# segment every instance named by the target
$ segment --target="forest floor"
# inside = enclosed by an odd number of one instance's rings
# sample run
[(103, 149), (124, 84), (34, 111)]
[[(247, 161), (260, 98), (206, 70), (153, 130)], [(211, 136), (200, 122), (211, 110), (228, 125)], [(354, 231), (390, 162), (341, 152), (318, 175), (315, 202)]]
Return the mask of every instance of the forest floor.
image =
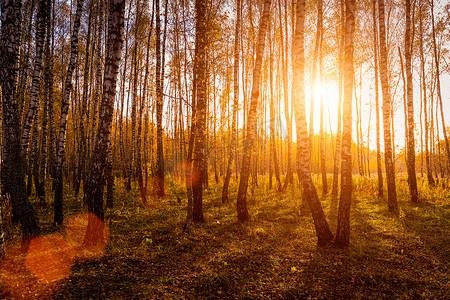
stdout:
[[(17, 259), (11, 250), (0, 266), (0, 297), (14, 298), (99, 299), (140, 299), (144, 298), (173, 299), (224, 299), (306, 299), (334, 298), (375, 299), (392, 298), (415, 299), (450, 299), (450, 190), (439, 187), (429, 189), (423, 182), (419, 182), (421, 200), (419, 206), (407, 202), (408, 192), (404, 179), (397, 183), (400, 212), (398, 216), (388, 213), (386, 201), (376, 198), (376, 180), (355, 178), (351, 220), (351, 246), (342, 251), (331, 246), (318, 249), (312, 219), (309, 214), (301, 214), (298, 186), (283, 194), (267, 189), (267, 184), (261, 182), (252, 195), (248, 197), (251, 221), (244, 225), (237, 222), (234, 202), (221, 204), (221, 184), (211, 183), (209, 189), (205, 191), (204, 208), (206, 223), (193, 226), (190, 234), (182, 233), (186, 207), (185, 193), (179, 184), (172, 182), (167, 187), (167, 197), (160, 200), (151, 198), (147, 206), (142, 205), (137, 191), (125, 192), (122, 182), (116, 182), (114, 209), (106, 211), (106, 224), (109, 229), (109, 239), (105, 250), (88, 257), (74, 247), (66, 247), (81, 239), (73, 228), (83, 229), (86, 209), (80, 197), (73, 197), (73, 191), (67, 190), (65, 209), (67, 226), (59, 232), (52, 225), (52, 209), (50, 205), (35, 205), (39, 214), (44, 236), (63, 236), (59, 240), (47, 243), (53, 247), (48, 256), (37, 256), (39, 267), (33, 267), (33, 257)], [(336, 208), (331, 208), (331, 196), (321, 199), (333, 232), (336, 224)], [(236, 186), (231, 185), (230, 199), (234, 200)], [(44, 274), (50, 269), (64, 276)], [(54, 264), (50, 267), (45, 267), (49, 260)], [(54, 266), (66, 263), (66, 267)]]

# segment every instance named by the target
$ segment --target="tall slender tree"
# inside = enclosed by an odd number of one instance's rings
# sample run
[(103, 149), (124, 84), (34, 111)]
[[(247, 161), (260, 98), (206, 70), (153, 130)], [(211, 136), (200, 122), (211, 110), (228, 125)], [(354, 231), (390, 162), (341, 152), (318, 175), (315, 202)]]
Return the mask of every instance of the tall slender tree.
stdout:
[(252, 153), (254, 150), (256, 142), (256, 123), (258, 104), (259, 100), (261, 77), (262, 62), (264, 53), (265, 37), (268, 25), (270, 12), (271, 0), (265, 0), (258, 35), (256, 50), (256, 58), (253, 73), (253, 82), (252, 86), (250, 107), (247, 117), (248, 117), (245, 137), (239, 185), (237, 199), (237, 210), (238, 220), (241, 222), (249, 221), (250, 217), (248, 212), (246, 199), (247, 195), (248, 182), (252, 158)]
[(283, 88), (284, 106), (284, 112), (286, 124), (287, 134), (286, 178), (282, 189), (285, 190), (288, 184), (293, 184), (292, 152), (292, 117), (293, 111), (290, 112), (289, 91), (288, 72), (288, 24), (287, 20), (288, 10), (288, 1), (286, 0), (285, 3), (284, 26), (285, 34), (283, 34), (282, 18), (281, 7), (281, 0), (278, 1), (279, 11), (280, 42), (282, 65)]
[(48, 103), (49, 133), (48, 164), (48, 171), (54, 179), (56, 176), (56, 131), (54, 121), (54, 70), (54, 48), (55, 8), (55, 1), (52, 1), (52, 5), (51, 22), (49, 19), (49, 24), (47, 24), (47, 28), (51, 33), (51, 47), (49, 57), (49, 64), (48, 87), (48, 95), (49, 99)]
[(195, 123), (192, 125), (195, 126), (195, 139), (194, 156), (193, 160), (195, 176), (196, 177), (192, 183), (193, 197), (193, 222), (204, 222), (203, 207), (203, 185), (205, 182), (207, 174), (207, 170), (205, 170), (206, 162), (206, 135), (207, 97), (207, 75), (206, 71), (207, 67), (208, 30), (207, 21), (207, 4), (206, 0), (196, 0), (195, 5), (196, 30), (195, 51), (195, 62), (196, 108)]
[[(309, 138), (312, 150), (314, 149), (314, 114), (316, 94), (316, 86), (318, 85), (317, 80), (317, 65), (319, 58), (321, 50), (321, 40), (323, 25), (322, 0), (318, 0), (317, 5), (317, 21), (316, 30), (314, 51), (311, 78), (311, 83), (310, 87), (311, 89), (310, 108), (309, 131)], [(313, 171), (315, 171), (313, 163)], [(311, 159), (313, 151), (311, 153)], [(312, 162), (315, 160), (312, 158)]]
[(387, 59), (386, 31), (385, 18), (385, 4), (384, 0), (378, 0), (379, 26), (380, 66), (380, 75), (383, 99), (383, 103), (382, 107), (383, 113), (384, 142), (385, 146), (385, 165), (387, 182), (388, 192), (388, 207), (390, 212), (396, 212), (398, 209), (396, 189), (392, 144), (391, 125), (391, 114), (392, 106), (389, 88), (388, 76)]
[(236, 123), (239, 101), (239, 42), (241, 22), (241, 0), (236, 0), (236, 19), (234, 39), (234, 51), (233, 74), (233, 97), (232, 114), (231, 137), (231, 143), (229, 146), (229, 153), (227, 166), (222, 193), (222, 202), (227, 204), (228, 200), (228, 188), (231, 176), (232, 167), (235, 149), (237, 131), (236, 127)]
[[(320, 166), (322, 178), (322, 195), (326, 195), (328, 192), (328, 187), (326, 169), (325, 144), (324, 121), (323, 93), (319, 94), (320, 100), (320, 115), (319, 144)], [(323, 5), (322, 0), (318, 0), (318, 14), (320, 21), (317, 26), (320, 26), (319, 47), (319, 72), (320, 84), (322, 89), (324, 88), (323, 73), (323, 50), (322, 52), (323, 44)]]
[(305, 0), (298, 0), (296, 7), (296, 22), (295, 33), (293, 39), (293, 71), (292, 86), (294, 90), (294, 108), (296, 125), (297, 139), (298, 172), (300, 182), (303, 188), (303, 199), (307, 202), (312, 214), (316, 232), (318, 239), (318, 245), (326, 245), (330, 243), (333, 237), (318, 197), (317, 191), (312, 181), (311, 172), (311, 147), (309, 140), (307, 129), (305, 101), (305, 67), (304, 46), (305, 24)]
[(341, 188), (338, 215), (337, 230), (335, 244), (338, 247), (346, 247), (349, 245), (350, 233), (350, 212), (352, 196), (352, 157), (351, 153), (352, 133), (352, 105), (354, 72), (353, 57), (354, 45), (355, 11), (355, 0), (345, 0), (345, 30), (344, 53), (344, 82), (343, 125), (342, 148), (341, 181)]
[(125, 0), (109, 0), (109, 7), (108, 29), (103, 86), (103, 96), (99, 111), (99, 119), (95, 149), (86, 185), (86, 201), (88, 205), (89, 216), (87, 230), (84, 242), (85, 246), (94, 246), (104, 242), (103, 230), (104, 226), (103, 191), (106, 180), (107, 157), (108, 147), (111, 137), (111, 131), (115, 97), (117, 76), (121, 57), (124, 31), (124, 22)]
[(408, 118), (407, 121), (408, 135), (407, 142), (408, 140), (407, 153), (407, 163), (408, 179), (411, 201), (411, 202), (416, 203), (418, 202), (418, 197), (416, 173), (415, 162), (415, 145), (414, 128), (415, 130), (414, 115), (413, 90), (412, 59), (413, 41), (413, 36), (411, 33), (411, 0), (406, 0), (405, 2), (406, 10), (405, 8), (406, 13), (405, 48), (405, 63), (406, 77), (407, 91), (406, 95), (407, 101), (407, 114)]
[(425, 6), (423, 2), (420, 3), (419, 20), (419, 36), (420, 40), (419, 53), (420, 53), (422, 80), (421, 85), (423, 100), (424, 127), (425, 151), (425, 160), (427, 176), (428, 186), (434, 186), (435, 182), (432, 173), (430, 158), (429, 149), (429, 134), (428, 121), (427, 98), (426, 78), (425, 69), (425, 62), (423, 36), (423, 20), (424, 8)]
[(17, 86), (18, 64), (18, 57), (20, 44), (21, 28), (20, 30), (22, 4), (21, 0), (0, 0), (1, 19), (0, 58), (0, 80), (2, 97), (4, 142), (3, 146), (2, 183), (4, 191), (10, 196), (13, 212), (20, 222), (23, 236), (22, 245), (25, 251), (28, 247), (29, 241), (40, 234), (40, 228), (36, 214), (28, 198), (26, 190), (24, 169), (22, 163), (20, 137), (20, 125), (17, 100), (15, 96), (15, 91)]
[(93, 47), (91, 46), (92, 42), (92, 27), (94, 27), (93, 21), (95, 18), (94, 1), (90, 1), (89, 6), (88, 27), (86, 37), (86, 47), (84, 60), (83, 89), (79, 115), (79, 127), (78, 137), (79, 141), (78, 146), (78, 163), (77, 172), (74, 176), (75, 188), (75, 195), (78, 194), (82, 180), (85, 180), (86, 168), (87, 146), (87, 134), (89, 122), (85, 122), (88, 118), (89, 114), (88, 109), (88, 102), (90, 78), (90, 68), (93, 58)]
[(338, 117), (336, 139), (336, 144), (334, 160), (333, 175), (332, 191), (331, 193), (334, 207), (337, 207), (337, 200), (338, 190), (340, 163), (341, 150), (342, 134), (342, 95), (343, 73), (343, 55), (344, 51), (345, 27), (345, 6), (344, 1), (340, 1), (340, 10), (339, 43), (339, 55), (338, 60), (339, 68), (338, 89), (339, 93), (338, 108)]
[(26, 151), (28, 147), (29, 137), (33, 122), (35, 118), (36, 111), (39, 106), (39, 99), (38, 94), (40, 89), (42, 64), (42, 58), (44, 50), (44, 46), (46, 29), (46, 15), (48, 10), (47, 7), (50, 3), (49, 0), (39, 0), (36, 24), (36, 34), (35, 59), (34, 66), (32, 83), (31, 88), (30, 101), (27, 112), (23, 127), (21, 142), (21, 145), (24, 157), (25, 157)]
[(165, 195), (164, 188), (164, 177), (165, 173), (164, 168), (164, 159), (163, 136), (162, 118), (163, 108), (163, 92), (161, 72), (163, 67), (161, 57), (161, 30), (160, 7), (160, 0), (155, 0), (156, 32), (156, 66), (155, 70), (156, 90), (156, 112), (157, 134), (157, 150), (156, 169), (154, 181), (155, 181), (155, 192), (158, 197), (162, 197)]
[(62, 225), (63, 219), (63, 167), (65, 152), (65, 148), (66, 132), (68, 112), (70, 103), (70, 97), (73, 85), (72, 81), (72, 77), (76, 64), (78, 53), (79, 31), (81, 23), (81, 16), (83, 9), (83, 4), (84, 0), (77, 0), (77, 7), (74, 19), (73, 28), (71, 38), (70, 55), (69, 62), (65, 76), (65, 80), (61, 105), (60, 124), (57, 146), (57, 159), (56, 163), (55, 186), (54, 209), (54, 225)]
[(43, 108), (43, 114), (42, 131), (40, 147), (40, 151), (39, 178), (40, 176), (39, 184), (36, 188), (36, 191), (40, 198), (41, 202), (45, 202), (45, 184), (47, 165), (49, 158), (53, 154), (46, 150), (53, 147), (48, 147), (51, 143), (48, 137), (48, 132), (53, 130), (52, 125), (50, 111), (50, 101), (53, 101), (52, 96), (53, 96), (51, 84), (52, 71), (50, 46), (51, 40), (50, 38), (51, 34), (51, 6), (50, 3), (47, 7), (45, 22), (46, 38), (44, 49), (44, 85)]
[[(269, 46), (270, 50), (269, 57), (269, 74), (270, 101), (269, 105), (270, 123), (270, 159), (273, 163), (273, 168), (278, 185), (278, 190), (281, 191), (282, 187), (280, 177), (280, 173), (277, 155), (276, 143), (275, 136), (276, 138), (275, 127), (276, 120), (275, 113), (275, 106), (274, 89), (275, 89), (273, 81), (274, 67), (273, 69), (274, 44), (272, 40), (272, 36), (271, 27), (269, 21)], [(270, 175), (270, 183), (272, 177)]]
[(383, 178), (381, 164), (381, 156), (380, 137), (381, 135), (380, 130), (379, 95), (379, 65), (378, 60), (379, 56), (378, 39), (378, 29), (377, 31), (378, 24), (376, 16), (376, 10), (377, 0), (373, 0), (373, 10), (372, 14), (373, 18), (373, 44), (374, 46), (373, 50), (374, 54), (374, 62), (375, 94), (376, 120), (376, 140), (377, 162), (377, 167), (378, 189), (378, 197), (383, 197)]

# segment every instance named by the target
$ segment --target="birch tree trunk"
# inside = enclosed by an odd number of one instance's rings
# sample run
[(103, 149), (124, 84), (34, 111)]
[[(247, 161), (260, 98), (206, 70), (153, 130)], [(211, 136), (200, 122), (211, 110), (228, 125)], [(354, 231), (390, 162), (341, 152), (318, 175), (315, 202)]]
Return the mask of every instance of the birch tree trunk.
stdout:
[(373, 0), (373, 37), (374, 49), (373, 47), (374, 55), (374, 67), (375, 89), (375, 95), (376, 117), (376, 140), (377, 162), (377, 166), (378, 188), (378, 197), (381, 198), (383, 197), (383, 179), (381, 163), (381, 155), (380, 138), (381, 134), (380, 129), (379, 96), (379, 68), (378, 59), (379, 55), (378, 42), (378, 32), (377, 27), (378, 27), (376, 15), (376, 8), (377, 0)]
[(99, 121), (95, 149), (86, 184), (86, 200), (88, 207), (89, 214), (87, 231), (84, 242), (85, 246), (91, 247), (105, 242), (105, 238), (103, 234), (104, 225), (103, 192), (104, 186), (106, 182), (106, 175), (108, 151), (108, 146), (111, 140), (111, 131), (116, 90), (116, 84), (122, 49), (124, 29), (124, 22), (125, 0), (109, 0), (109, 7), (108, 32), (106, 47), (105, 68), (103, 86), (103, 97), (99, 111)]
[(78, 170), (77, 174), (74, 174), (75, 190), (75, 195), (77, 195), (79, 191), (80, 185), (82, 180), (85, 180), (86, 168), (87, 142), (87, 133), (89, 121), (85, 123), (85, 120), (89, 120), (88, 117), (87, 105), (88, 101), (89, 92), (90, 65), (93, 58), (93, 48), (91, 51), (91, 42), (92, 20), (94, 16), (94, 12), (93, 9), (94, 5), (92, 0), (91, 0), (89, 5), (88, 30), (87, 29), (86, 43), (85, 58), (84, 63), (83, 86), (82, 100), (81, 106), (81, 110), (79, 114), (80, 119), (79, 124), (79, 129), (78, 162)]
[(235, 153), (235, 146), (237, 141), (236, 136), (237, 133), (236, 124), (237, 115), (239, 103), (239, 43), (241, 20), (241, 0), (236, 0), (236, 16), (234, 48), (234, 54), (233, 77), (233, 99), (232, 112), (231, 139), (231, 143), (229, 146), (228, 160), (226, 172), (222, 193), (222, 203), (229, 203), (228, 194), (228, 188), (231, 176), (233, 160)]
[(313, 219), (318, 240), (318, 245), (326, 245), (330, 243), (333, 237), (321, 205), (318, 195), (311, 178), (311, 146), (308, 135), (306, 118), (305, 97), (305, 67), (304, 46), (305, 24), (305, 0), (298, 0), (296, 8), (296, 25), (293, 43), (293, 60), (294, 58), (293, 71), (292, 86), (294, 90), (294, 108), (296, 125), (297, 139), (297, 154), (299, 179), (303, 189), (303, 199), (307, 202), (312, 214)]
[(29, 19), (25, 32), (21, 32), (21, 47), (19, 51), (19, 60), (18, 79), (17, 94), (18, 110), (19, 120), (23, 121), (23, 111), (25, 108), (25, 89), (29, 79), (32, 75), (30, 73), (30, 59), (32, 36), (32, 29), (33, 21), (37, 21), (33, 18), (34, 10), (36, 3), (35, 1), (25, 1), (23, 7), (21, 7), (23, 19)]
[[(275, 129), (276, 118), (275, 115), (275, 103), (274, 92), (273, 75), (274, 71), (273, 66), (273, 55), (274, 55), (272, 39), (272, 33), (270, 29), (270, 23), (269, 25), (269, 45), (270, 49), (269, 58), (269, 74), (270, 100), (269, 106), (270, 122), (270, 158), (273, 163), (273, 168), (275, 175), (276, 180), (278, 184), (278, 191), (281, 191), (282, 187), (280, 177), (280, 173), (277, 155), (275, 139), (276, 138)], [(272, 177), (270, 175), (270, 183)]]
[[(98, 105), (101, 101), (102, 93), (102, 77), (103, 55), (103, 51), (101, 43), (103, 35), (103, 26), (104, 17), (103, 0), (101, 0), (99, 4), (98, 18), (98, 22), (99, 26), (97, 33), (97, 43), (96, 47), (97, 55), (96, 71), (95, 80), (94, 96), (91, 103), (92, 108), (92, 119), (90, 131), (90, 141), (91, 141), (88, 158), (92, 157), (94, 151), (95, 143), (95, 137), (97, 125)], [(122, 132), (120, 129), (120, 135)]]
[(429, 147), (429, 135), (428, 122), (427, 99), (426, 79), (425, 70), (425, 59), (423, 51), (424, 46), (423, 41), (423, 16), (422, 18), (424, 4), (422, 3), (420, 4), (419, 21), (419, 29), (420, 43), (419, 50), (421, 62), (422, 81), (421, 84), (423, 99), (424, 128), (425, 150), (425, 160), (427, 176), (428, 184), (430, 186), (434, 186), (435, 182), (432, 173), (430, 160)]
[(414, 203), (418, 203), (418, 196), (415, 163), (415, 142), (414, 131), (415, 127), (414, 120), (413, 86), (412, 63), (413, 38), (411, 32), (411, 0), (406, 0), (405, 4), (406, 8), (405, 53), (405, 63), (406, 77), (407, 91), (406, 95), (407, 99), (407, 112), (408, 118), (407, 122), (408, 126), (408, 135), (407, 142), (408, 140), (407, 155), (407, 163), (408, 179), (411, 201)]
[[(127, 154), (125, 151), (125, 143), (127, 132), (127, 126), (124, 130), (123, 114), (125, 102), (125, 85), (127, 77), (126, 75), (128, 59), (128, 39), (129, 27), (130, 23), (131, 7), (132, 1), (129, 1), (128, 10), (127, 8), (128, 14), (126, 18), (127, 22), (125, 33), (125, 47), (124, 64), (123, 70), (121, 78), (121, 88), (120, 92), (121, 100), (121, 107), (119, 115), (120, 147), (120, 154), (122, 162), (122, 172), (124, 180), (126, 180), (126, 189), (127, 191), (131, 190), (131, 186), (129, 178), (128, 170), (127, 165)], [(127, 105), (127, 112), (128, 110), (128, 103)]]
[(2, 183), (5, 191), (10, 195), (13, 213), (19, 220), (21, 224), (22, 236), (22, 249), (27, 250), (30, 240), (40, 234), (40, 227), (34, 210), (30, 203), (26, 192), (24, 168), (23, 167), (23, 159), (21, 155), (20, 132), (20, 124), (18, 112), (18, 104), (15, 95), (15, 90), (17, 85), (18, 63), (19, 46), (21, 33), (20, 25), (21, 13), (21, 0), (0, 0), (1, 19), (0, 60), (0, 80), (2, 96), (4, 131), (3, 157), (2, 171), (4, 175), (2, 179)]
[(345, 26), (345, 10), (344, 1), (340, 1), (340, 19), (341, 17), (340, 26), (339, 51), (339, 78), (338, 80), (339, 88), (338, 117), (336, 139), (336, 144), (334, 162), (333, 175), (332, 192), (331, 191), (333, 207), (336, 207), (337, 201), (339, 177), (341, 149), (342, 135), (341, 130), (342, 132), (342, 99), (343, 71), (343, 60), (344, 44), (345, 34), (344, 30)]
[[(325, 146), (324, 119), (323, 114), (324, 116), (323, 105), (323, 96), (321, 93), (320, 98), (320, 118), (319, 141), (320, 168), (321, 169), (322, 181), (322, 196), (328, 195), (328, 187), (326, 169)], [(320, 21), (318, 26), (320, 26), (319, 47), (319, 75), (321, 88), (324, 88), (323, 83), (324, 85), (323, 76), (323, 54), (322, 50), (323, 38), (323, 7), (322, 0), (318, 0), (318, 13)]]
[(287, 163), (286, 178), (282, 190), (286, 189), (288, 184), (293, 184), (292, 152), (292, 117), (293, 111), (289, 112), (290, 103), (289, 102), (289, 95), (288, 72), (288, 29), (287, 16), (288, 12), (287, 5), (288, 1), (285, 2), (285, 9), (284, 22), (285, 30), (286, 42), (284, 42), (283, 29), (281, 21), (281, 4), (280, 0), (278, 1), (280, 12), (280, 44), (282, 61), (283, 83), (284, 108), (285, 112), (285, 119), (287, 126)]
[(156, 162), (155, 183), (155, 192), (158, 197), (163, 197), (165, 193), (164, 190), (164, 160), (163, 137), (162, 119), (163, 103), (163, 91), (162, 87), (161, 68), (165, 67), (161, 64), (161, 26), (160, 13), (159, 0), (156, 0), (155, 4), (156, 18), (156, 86), (156, 101), (157, 145), (157, 158)]
[(144, 123), (144, 182), (145, 180), (144, 186), (144, 190), (145, 196), (147, 193), (148, 173), (147, 160), (148, 162), (147, 155), (148, 141), (149, 113), (150, 107), (149, 102), (150, 104), (150, 95), (147, 91), (149, 72), (150, 47), (151, 38), (153, 29), (154, 13), (154, 2), (153, 2), (151, 15), (151, 19), (150, 28), (147, 39), (147, 47), (146, 56), (145, 71), (144, 84), (142, 93), (144, 98), (143, 101), (143, 105), (145, 106)]
[(194, 180), (192, 162), (193, 150), (194, 146), (194, 142), (196, 134), (196, 124), (197, 120), (196, 115), (196, 87), (197, 89), (196, 80), (196, 69), (197, 65), (194, 61), (193, 71), (192, 88), (192, 101), (191, 105), (192, 109), (191, 114), (191, 125), (189, 138), (188, 143), (188, 149), (186, 155), (186, 169), (185, 176), (187, 195), (188, 200), (187, 207), (187, 214), (185, 223), (183, 228), (183, 232), (189, 232), (192, 224), (193, 218), (193, 210), (194, 205), (193, 194), (193, 186)]
[(262, 62), (264, 53), (265, 37), (269, 20), (271, 0), (265, 0), (258, 36), (256, 51), (256, 58), (253, 73), (253, 80), (250, 105), (248, 116), (245, 139), (244, 143), (241, 170), (237, 199), (237, 214), (239, 222), (244, 222), (249, 221), (250, 217), (248, 212), (246, 199), (247, 195), (248, 181), (250, 172), (252, 153), (254, 150), (256, 142), (256, 122), (261, 76)]
[(196, 10), (196, 29), (195, 52), (195, 73), (196, 78), (195, 82), (196, 88), (196, 111), (195, 122), (192, 123), (195, 128), (195, 142), (193, 164), (193, 172), (194, 178), (192, 178), (193, 206), (193, 222), (204, 222), (203, 207), (203, 185), (205, 182), (207, 174), (206, 166), (206, 135), (207, 95), (207, 60), (206, 60), (208, 44), (207, 27), (207, 20), (206, 16), (207, 10), (207, 5), (206, 0), (196, 0), (195, 4)]
[(354, 49), (355, 8), (355, 0), (345, 0), (345, 26), (344, 57), (344, 83), (343, 124), (342, 147), (341, 180), (341, 188), (338, 215), (337, 229), (335, 243), (336, 247), (348, 247), (350, 238), (350, 212), (352, 196), (352, 157), (351, 153), (352, 133), (352, 94), (354, 75), (353, 55)]
[(50, 88), (52, 72), (51, 65), (50, 41), (51, 27), (51, 5), (47, 5), (46, 16), (45, 20), (46, 30), (46, 40), (44, 50), (44, 91), (42, 135), (40, 146), (40, 155), (39, 176), (40, 178), (38, 187), (36, 187), (37, 194), (39, 195), (41, 202), (45, 202), (46, 195), (45, 194), (45, 184), (47, 164), (48, 159), (47, 148), (49, 143), (48, 138), (48, 131), (52, 131), (52, 128), (48, 129), (50, 117), (49, 110), (49, 102), (54, 100), (49, 96), (52, 96), (51, 87)]
[(54, 213), (54, 225), (62, 225), (63, 219), (63, 167), (65, 152), (65, 144), (67, 121), (68, 113), (70, 102), (70, 96), (73, 84), (72, 81), (72, 77), (75, 67), (78, 54), (78, 44), (79, 38), (78, 36), (80, 27), (82, 10), (83, 10), (83, 0), (78, 0), (71, 39), (70, 57), (65, 79), (62, 102), (61, 103), (60, 126), (57, 145), (57, 155), (55, 181)]
[(26, 157), (26, 152), (28, 148), (28, 144), (31, 130), (35, 114), (38, 107), (39, 101), (38, 95), (40, 88), (40, 81), (42, 66), (42, 57), (44, 50), (44, 45), (46, 29), (46, 15), (48, 10), (47, 6), (49, 6), (49, 0), (39, 0), (36, 24), (36, 47), (35, 62), (32, 81), (29, 107), (26, 116), (23, 127), (21, 142), (22, 154), (25, 159)]
[(314, 145), (314, 118), (315, 102), (316, 94), (317, 72), (317, 65), (318, 57), (320, 54), (322, 29), (323, 19), (321, 7), (321, 0), (318, 0), (318, 4), (317, 20), (315, 41), (312, 70), (311, 79), (311, 83), (310, 87), (311, 89), (310, 108), (309, 131), (309, 139), (311, 150), (311, 161), (312, 163), (311, 166), (314, 173), (316, 171), (313, 157)]
[[(47, 31), (51, 32), (51, 49), (49, 49), (48, 76), (47, 80), (48, 82), (48, 108), (49, 130), (49, 136), (48, 159), (48, 171), (53, 179), (55, 178), (56, 170), (56, 155), (55, 151), (56, 147), (56, 130), (54, 124), (54, 92), (53, 83), (54, 61), (54, 33), (55, 5), (52, 1), (52, 8), (51, 21), (50, 18), (50, 13), (48, 16), (49, 18), (47, 26)], [(47, 38), (47, 43), (50, 44), (49, 35)]]
[(32, 182), (31, 178), (34, 178), (35, 187), (36, 195), (42, 201), (41, 195), (39, 193), (39, 185), (40, 187), (39, 178), (39, 159), (40, 155), (39, 146), (38, 141), (39, 143), (38, 116), (37, 112), (34, 117), (34, 120), (32, 128), (32, 135), (30, 149), (29, 169), (30, 171), (28, 175), (29, 181), (29, 187), (31, 192)]
[(393, 159), (392, 141), (391, 132), (391, 101), (389, 89), (387, 62), (386, 30), (385, 25), (385, 7), (384, 0), (378, 0), (379, 21), (380, 53), (380, 76), (382, 89), (383, 101), (382, 109), (383, 113), (384, 140), (385, 146), (385, 165), (387, 182), (388, 192), (388, 207), (390, 212), (396, 212), (398, 209), (396, 189), (394, 164)]

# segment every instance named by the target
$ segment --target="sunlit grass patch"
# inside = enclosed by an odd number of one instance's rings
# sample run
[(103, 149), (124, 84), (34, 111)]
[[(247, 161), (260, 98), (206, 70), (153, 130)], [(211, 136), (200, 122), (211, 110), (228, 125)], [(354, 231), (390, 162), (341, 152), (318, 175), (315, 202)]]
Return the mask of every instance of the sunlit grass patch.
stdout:
[[(260, 178), (258, 187), (248, 193), (248, 204), (251, 220), (243, 225), (236, 220), (236, 203), (237, 181), (233, 178), (230, 185), (230, 202), (225, 204), (221, 202), (222, 182), (210, 181), (208, 189), (204, 191), (204, 211), (206, 223), (194, 224), (190, 234), (183, 233), (182, 228), (185, 220), (187, 200), (184, 185), (175, 180), (166, 186), (166, 197), (158, 199), (149, 194), (149, 206), (142, 205), (137, 188), (133, 183), (131, 191), (126, 191), (124, 186), (116, 183), (114, 209), (106, 209), (105, 222), (110, 230), (110, 237), (104, 253), (100, 256), (82, 259), (76, 257), (69, 277), (53, 283), (57, 298), (84, 298), (88, 297), (109, 298), (245, 298), (367, 298), (443, 298), (448, 290), (449, 201), (450, 193), (439, 185), (424, 195), (417, 206), (409, 202), (407, 186), (403, 180), (398, 181), (400, 213), (396, 215), (388, 212), (386, 199), (376, 197), (377, 182), (373, 175), (371, 179), (355, 176), (351, 220), (351, 240), (349, 249), (338, 250), (331, 247), (317, 248), (315, 231), (311, 216), (300, 212), (302, 197), (298, 182), (283, 193), (268, 189), (267, 178)], [(86, 210), (81, 198), (68, 195), (65, 209), (67, 222)], [(48, 208), (40, 207), (38, 212), (44, 215), (42, 222), (45, 232), (55, 232), (51, 225), (52, 216), (48, 215)], [(331, 196), (320, 197), (329, 222), (334, 217), (331, 211)], [(419, 180), (421, 193), (426, 188)], [(314, 176), (314, 182), (320, 182), (320, 176)]]

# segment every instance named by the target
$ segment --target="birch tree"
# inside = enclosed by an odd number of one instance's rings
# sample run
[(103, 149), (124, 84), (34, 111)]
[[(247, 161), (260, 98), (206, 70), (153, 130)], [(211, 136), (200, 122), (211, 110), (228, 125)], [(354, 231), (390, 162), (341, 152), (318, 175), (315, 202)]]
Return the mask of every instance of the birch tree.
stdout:
[(109, 0), (109, 7), (108, 29), (103, 86), (103, 96), (99, 111), (99, 118), (95, 148), (86, 185), (86, 201), (88, 205), (89, 216), (87, 230), (84, 242), (85, 246), (95, 246), (104, 241), (103, 231), (104, 226), (103, 192), (106, 181), (106, 177), (108, 150), (110, 141), (116, 89), (117, 76), (121, 57), (124, 31), (124, 22), (125, 0)]
[(418, 202), (418, 198), (417, 183), (415, 165), (415, 145), (414, 128), (415, 130), (414, 115), (413, 90), (412, 59), (413, 39), (411, 32), (411, 0), (406, 0), (405, 3), (406, 8), (405, 39), (405, 61), (406, 79), (407, 91), (406, 95), (407, 101), (407, 126), (408, 130), (407, 137), (407, 167), (409, 188), (410, 192), (411, 202), (416, 203)]
[(24, 156), (25, 156), (28, 145), (30, 134), (31, 129), (35, 114), (38, 107), (39, 100), (38, 95), (40, 88), (42, 64), (42, 58), (44, 50), (44, 45), (46, 29), (46, 15), (48, 10), (46, 6), (49, 6), (49, 0), (39, 0), (36, 24), (36, 34), (35, 59), (33, 73), (29, 106), (24, 123), (23, 128), (21, 142), (22, 151)]
[(385, 148), (385, 164), (388, 193), (388, 207), (390, 212), (396, 212), (398, 209), (396, 189), (392, 144), (391, 125), (391, 114), (392, 106), (389, 88), (387, 62), (386, 28), (385, 21), (385, 4), (384, 0), (378, 0), (379, 26), (380, 66), (380, 76), (382, 89), (383, 103), (382, 107), (383, 115), (384, 140)]
[(226, 174), (224, 181), (223, 189), (222, 194), (222, 202), (227, 204), (228, 200), (228, 188), (231, 176), (232, 167), (233, 159), (235, 155), (234, 151), (237, 140), (236, 137), (237, 127), (236, 129), (237, 116), (239, 101), (239, 42), (241, 22), (241, 0), (236, 0), (236, 22), (235, 26), (234, 43), (234, 52), (233, 75), (233, 97), (232, 114), (231, 137), (231, 145), (229, 145), (228, 161), (227, 165)]
[(241, 222), (249, 221), (250, 217), (248, 212), (246, 199), (247, 195), (248, 182), (252, 158), (252, 153), (254, 150), (256, 142), (256, 123), (258, 103), (259, 100), (262, 63), (264, 53), (265, 41), (265, 37), (269, 20), (271, 0), (265, 0), (258, 35), (256, 50), (256, 58), (254, 66), (250, 106), (248, 114), (248, 117), (242, 157), (242, 161), (237, 200), (237, 210), (238, 220)]
[(305, 25), (305, 0), (298, 0), (296, 7), (296, 24), (293, 44), (293, 73), (292, 84), (294, 91), (294, 108), (296, 125), (297, 139), (297, 149), (298, 169), (299, 179), (303, 189), (302, 197), (308, 204), (311, 211), (318, 240), (318, 245), (322, 246), (330, 243), (333, 237), (324, 213), (315, 187), (312, 181), (311, 172), (311, 146), (309, 142), (307, 127), (305, 101), (305, 69), (304, 45)]
[(207, 172), (206, 165), (207, 163), (206, 158), (207, 146), (206, 141), (207, 137), (206, 130), (207, 130), (206, 121), (208, 105), (207, 98), (207, 51), (208, 47), (207, 6), (206, 0), (196, 0), (195, 4), (196, 10), (196, 28), (195, 51), (195, 70), (196, 112), (194, 125), (195, 127), (195, 146), (194, 148), (193, 167), (195, 178), (192, 183), (193, 201), (193, 222), (204, 222), (203, 207), (203, 186), (206, 181)]
[(40, 234), (40, 228), (36, 214), (28, 198), (26, 190), (24, 169), (22, 163), (20, 137), (20, 124), (18, 110), (18, 105), (15, 92), (17, 86), (18, 64), (18, 57), (20, 44), (21, 0), (0, 0), (1, 19), (0, 58), (0, 80), (2, 96), (3, 118), (4, 126), (2, 126), (4, 132), (3, 157), (2, 172), (6, 175), (1, 177), (4, 190), (10, 196), (13, 212), (20, 222), (23, 237), (22, 242), (22, 249), (26, 251), (30, 240)]
[(351, 153), (352, 135), (352, 106), (354, 71), (353, 59), (354, 43), (355, 13), (355, 0), (345, 0), (345, 30), (344, 53), (344, 81), (343, 126), (342, 145), (341, 182), (341, 188), (338, 215), (337, 229), (335, 243), (336, 247), (346, 247), (349, 245), (350, 233), (350, 212), (352, 196), (352, 157)]

